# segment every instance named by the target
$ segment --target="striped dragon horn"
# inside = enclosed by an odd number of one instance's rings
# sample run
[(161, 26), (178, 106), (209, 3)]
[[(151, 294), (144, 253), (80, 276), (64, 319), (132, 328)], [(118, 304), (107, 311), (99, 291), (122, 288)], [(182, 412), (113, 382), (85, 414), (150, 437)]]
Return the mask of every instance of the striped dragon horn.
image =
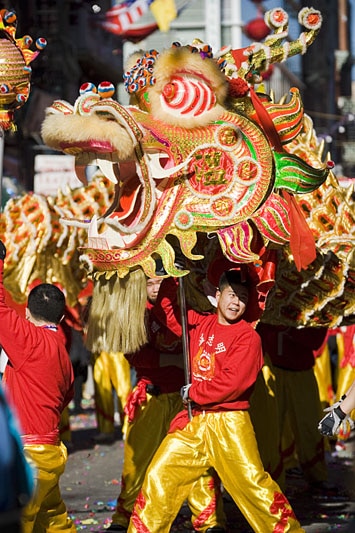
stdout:
[[(281, 8), (275, 8), (266, 12), (264, 18), (266, 23), (273, 32), (272, 34), (265, 39), (263, 43), (253, 43), (247, 47), (239, 49), (227, 49), (224, 54), (221, 50), (221, 57), (226, 60), (231, 73), (234, 71), (237, 76), (252, 84), (260, 82), (260, 73), (268, 70), (270, 64), (283, 62), (290, 57), (299, 54), (304, 54), (315, 39), (322, 25), (322, 16), (320, 12), (313, 8), (305, 7), (298, 13), (298, 22), (307, 29), (301, 33), (297, 39), (291, 42), (288, 38), (288, 24), (289, 18), (287, 13)], [(228, 75), (228, 66), (225, 73)]]

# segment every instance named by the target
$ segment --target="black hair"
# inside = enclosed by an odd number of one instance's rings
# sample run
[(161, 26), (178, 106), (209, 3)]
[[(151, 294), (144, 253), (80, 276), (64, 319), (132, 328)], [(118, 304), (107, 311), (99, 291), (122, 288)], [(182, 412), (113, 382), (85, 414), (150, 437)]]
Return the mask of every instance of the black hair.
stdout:
[(60, 322), (63, 316), (65, 308), (65, 297), (63, 292), (59, 288), (52, 284), (43, 283), (33, 288), (30, 292), (28, 298), (27, 306), (34, 319), (46, 321), (57, 324)]
[(218, 290), (222, 292), (225, 288), (229, 286), (233, 289), (235, 285), (241, 285), (247, 287), (249, 290), (249, 283), (248, 279), (244, 274), (244, 273), (239, 270), (235, 269), (231, 269), (223, 272), (219, 280)]

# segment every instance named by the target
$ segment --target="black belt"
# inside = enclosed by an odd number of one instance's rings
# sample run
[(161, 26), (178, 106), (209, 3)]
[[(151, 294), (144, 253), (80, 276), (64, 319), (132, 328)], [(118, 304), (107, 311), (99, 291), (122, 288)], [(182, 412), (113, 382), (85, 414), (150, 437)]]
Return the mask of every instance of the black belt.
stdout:
[(147, 393), (151, 395), (156, 396), (160, 395), (160, 389), (158, 386), (151, 384), (147, 384), (145, 389)]

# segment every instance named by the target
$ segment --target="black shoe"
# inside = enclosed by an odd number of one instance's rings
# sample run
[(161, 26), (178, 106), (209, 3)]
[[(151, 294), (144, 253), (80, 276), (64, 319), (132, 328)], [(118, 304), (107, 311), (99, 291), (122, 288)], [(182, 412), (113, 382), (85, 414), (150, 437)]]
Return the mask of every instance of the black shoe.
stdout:
[[(92, 440), (97, 444), (113, 444), (115, 439), (114, 433), (102, 433), (102, 432), (92, 437)], [(116, 525), (117, 527), (117, 523), (112, 525)]]
[(116, 531), (127, 532), (127, 528), (121, 525), (117, 524), (112, 524), (108, 527), (110, 528), (105, 529), (105, 533), (107, 531)]
[(217, 526), (213, 526), (215, 527), (211, 527), (206, 530), (205, 533), (226, 533), (226, 531), (223, 527)]
[(298, 467), (292, 467), (294, 468), (287, 469), (286, 472), (286, 477), (290, 478), (299, 479), (303, 478), (304, 477), (302, 469)]
[(77, 415), (84, 414), (86, 412), (85, 409), (80, 406), (75, 406), (71, 411), (70, 409), (70, 414), (74, 416)]
[(323, 501), (335, 502), (342, 502), (349, 501), (350, 497), (345, 490), (341, 490), (336, 486), (323, 481), (324, 482), (316, 482), (310, 483), (309, 488), (313, 498)]

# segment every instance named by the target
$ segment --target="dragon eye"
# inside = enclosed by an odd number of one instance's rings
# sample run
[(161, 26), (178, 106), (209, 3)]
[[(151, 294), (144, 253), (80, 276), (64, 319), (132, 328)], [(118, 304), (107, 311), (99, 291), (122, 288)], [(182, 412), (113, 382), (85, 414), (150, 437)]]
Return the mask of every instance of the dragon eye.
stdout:
[(8, 85), (3, 83), (3, 84), (0, 85), (0, 93), (2, 94), (6, 94), (10, 92), (10, 89)]
[(176, 85), (173, 83), (169, 83), (164, 86), (162, 93), (167, 100), (169, 100), (173, 98), (176, 92)]

